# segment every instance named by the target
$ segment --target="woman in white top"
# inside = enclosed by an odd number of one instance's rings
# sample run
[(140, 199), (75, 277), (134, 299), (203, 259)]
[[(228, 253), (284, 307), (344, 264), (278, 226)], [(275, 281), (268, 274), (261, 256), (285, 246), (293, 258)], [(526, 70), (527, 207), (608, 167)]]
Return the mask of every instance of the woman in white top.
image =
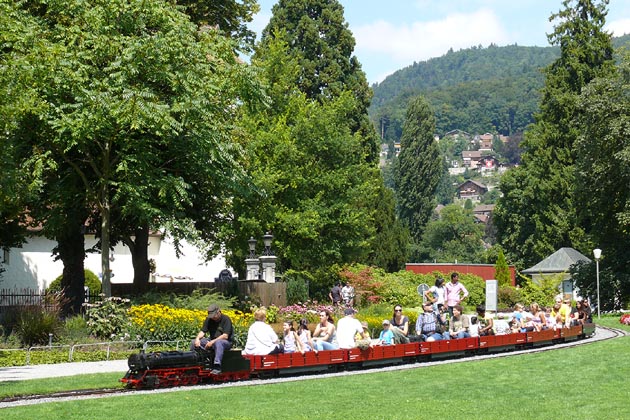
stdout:
[(530, 304), (530, 312), (533, 316), (533, 319), (531, 321), (533, 327), (534, 327), (535, 331), (539, 332), (544, 329), (547, 329), (547, 321), (545, 313), (535, 301)]
[(246, 343), (242, 354), (247, 355), (264, 355), (282, 353), (283, 349), (282, 345), (278, 344), (278, 337), (277, 335), (270, 325), (265, 323), (266, 317), (266, 308), (260, 308), (255, 311), (254, 315), (255, 321), (249, 329)]
[(438, 314), (438, 304), (445, 304), (445, 292), (446, 290), (444, 286), (445, 282), (444, 278), (437, 278), (433, 287), (432, 285), (428, 290), (424, 292), (424, 296), (426, 300), (432, 303), (434, 308), (434, 312)]
[(336, 338), (336, 331), (332, 314), (327, 310), (319, 312), (320, 319), (320, 323), (317, 324), (313, 336), (314, 349), (318, 351), (325, 350), (336, 350), (340, 348)]

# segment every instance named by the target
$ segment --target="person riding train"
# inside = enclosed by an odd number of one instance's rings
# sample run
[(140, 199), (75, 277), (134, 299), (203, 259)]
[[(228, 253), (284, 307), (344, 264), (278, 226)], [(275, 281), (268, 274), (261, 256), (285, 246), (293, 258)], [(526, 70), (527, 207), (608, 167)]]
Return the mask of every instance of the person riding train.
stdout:
[(213, 353), (213, 367), (212, 372), (215, 374), (221, 374), (221, 365), (224, 353), (232, 347), (233, 326), (230, 318), (222, 313), (218, 305), (212, 304), (208, 307), (207, 316), (200, 331), (195, 339), (191, 343), (190, 349), (193, 351), (198, 349), (207, 351)]

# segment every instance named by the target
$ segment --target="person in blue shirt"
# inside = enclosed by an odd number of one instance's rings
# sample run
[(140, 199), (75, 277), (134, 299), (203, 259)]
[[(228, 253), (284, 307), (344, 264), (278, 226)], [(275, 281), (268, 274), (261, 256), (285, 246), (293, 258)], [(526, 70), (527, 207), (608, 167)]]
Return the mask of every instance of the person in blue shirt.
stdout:
[(390, 345), (394, 344), (394, 335), (390, 329), (390, 321), (388, 320), (383, 320), (382, 326), (383, 330), (380, 334), (378, 344), (381, 345)]

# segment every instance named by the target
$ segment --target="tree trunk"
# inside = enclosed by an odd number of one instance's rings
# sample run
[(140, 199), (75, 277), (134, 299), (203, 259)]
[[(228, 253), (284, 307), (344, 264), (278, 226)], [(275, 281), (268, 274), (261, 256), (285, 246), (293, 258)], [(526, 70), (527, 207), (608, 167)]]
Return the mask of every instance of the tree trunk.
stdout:
[(63, 276), (61, 284), (64, 291), (65, 296), (68, 300), (62, 308), (62, 315), (65, 316), (80, 313), (82, 305), (84, 301), (84, 287), (85, 283), (84, 264), (85, 255), (83, 218), (81, 221), (69, 220), (66, 226), (66, 230), (57, 237), (58, 245), (58, 254), (63, 263)]
[(148, 287), (150, 271), (148, 256), (149, 226), (142, 226), (135, 229), (135, 239), (127, 238), (124, 241), (129, 248), (132, 256), (132, 262), (134, 271), (133, 288), (135, 294), (140, 294), (146, 292)]

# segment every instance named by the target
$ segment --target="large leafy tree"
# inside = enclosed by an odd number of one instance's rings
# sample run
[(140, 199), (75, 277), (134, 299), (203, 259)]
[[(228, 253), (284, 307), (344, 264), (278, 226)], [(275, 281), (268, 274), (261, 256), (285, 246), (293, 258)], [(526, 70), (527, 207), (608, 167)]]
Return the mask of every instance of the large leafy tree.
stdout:
[(185, 7), (185, 11), (191, 18), (195, 22), (201, 25), (206, 25), (215, 26), (231, 37), (239, 41), (242, 48), (249, 50), (253, 45), (255, 38), (255, 33), (247, 27), (247, 23), (252, 21), (253, 17), (260, 9), (256, 0), (177, 0), (177, 3)]
[(445, 165), (434, 137), (435, 127), (435, 119), (431, 109), (423, 97), (416, 97), (410, 102), (408, 107), (401, 140), (401, 149), (396, 170), (396, 190), (399, 216), (408, 226), (413, 238), (418, 243), (421, 239), (425, 224), (429, 219), (436, 205), (435, 194), (438, 185), (445, 171)]
[(370, 162), (376, 162), (378, 155), (376, 133), (369, 119), (367, 112), (372, 94), (365, 75), (357, 58), (353, 55), (355, 40), (345, 21), (343, 7), (338, 0), (280, 0), (272, 9), (273, 14), (268, 25), (263, 32), (258, 54), (264, 54), (268, 43), (279, 37), (290, 47), (287, 52), (297, 63), (299, 71), (292, 75), (291, 82), (310, 99), (316, 99), (322, 102), (339, 96), (345, 91), (350, 91), (355, 99), (354, 111), (347, 114), (351, 134), (359, 133), (366, 159)]
[(557, 20), (554, 30), (548, 37), (551, 44), (560, 46), (561, 56), (544, 71), (546, 77), (539, 113), (536, 117), (536, 123), (527, 132), (521, 145), (524, 149), (521, 166), (505, 175), (500, 182), (504, 196), (498, 203), (494, 217), (498, 232), (498, 239), (513, 260), (525, 265), (531, 265), (563, 246), (570, 246), (584, 250), (587, 244), (583, 226), (578, 222), (576, 209), (582, 204), (577, 202), (573, 193), (575, 160), (583, 152), (575, 146), (578, 133), (575, 122), (579, 112), (577, 105), (580, 92), (595, 77), (608, 74), (613, 66), (613, 51), (610, 35), (603, 30), (608, 0), (597, 3), (591, 0), (564, 0), (563, 10), (551, 16), (550, 20)]
[[(322, 100), (309, 98), (294, 84), (295, 76), (300, 70), (297, 59), (289, 53), (290, 47), (279, 36), (265, 43), (264, 53), (260, 48), (253, 62), (261, 71), (261, 77), (266, 82), (270, 106), (263, 109), (253, 109), (245, 119), (249, 137), (246, 142), (248, 153), (247, 167), (259, 194), (246, 197), (234, 197), (234, 232), (228, 242), (229, 260), (234, 267), (242, 266), (247, 240), (250, 236), (258, 238), (267, 230), (274, 234), (274, 250), (279, 259), (280, 269), (315, 274), (325, 271), (332, 265), (377, 259), (371, 252), (375, 241), (395, 236), (396, 222), (386, 215), (393, 215), (393, 200), (387, 194), (377, 167), (365, 161), (359, 133), (353, 133), (348, 124), (349, 117), (356, 109), (356, 98), (348, 91), (340, 92), (338, 96)], [(378, 256), (385, 265), (392, 264), (396, 266), (400, 260), (400, 249), (392, 249), (383, 244), (387, 254)]]
[[(109, 253), (117, 220), (119, 230), (130, 230), (136, 226), (164, 227), (178, 233), (195, 232), (196, 225), (213, 229), (229, 211), (229, 200), (242, 185), (243, 171), (237, 161), (239, 150), (231, 139), (234, 120), (240, 105), (249, 93), (256, 94), (246, 67), (234, 54), (234, 44), (214, 29), (206, 27), (200, 29), (170, 3), (120, 0), (86, 2), (75, 0), (28, 1), (7, 7), (18, 17), (37, 17), (37, 41), (27, 45), (14, 43), (21, 50), (4, 61), (3, 74), (9, 81), (10, 93), (22, 88), (17, 105), (28, 104), (5, 114), (12, 117), (6, 136), (8, 142), (29, 147), (28, 153), (14, 163), (19, 166), (40, 159), (53, 163), (49, 166), (80, 179), (85, 203), (96, 210), (99, 221), (103, 267), (103, 292), (110, 294)], [(77, 198), (62, 194), (50, 209), (64, 209), (64, 203)]]
[[(576, 142), (576, 147), (585, 153), (580, 154), (576, 162), (576, 194), (580, 203), (578, 210), (578, 216), (589, 233), (594, 248), (599, 247), (602, 251), (602, 309), (617, 309), (630, 298), (630, 285), (628, 245), (630, 240), (630, 144), (630, 58), (625, 56), (617, 71), (611, 76), (596, 79), (585, 88), (580, 99), (580, 107), (579, 136)], [(586, 271), (579, 277), (578, 286), (585, 295), (595, 296), (595, 276), (592, 267), (583, 267)]]

